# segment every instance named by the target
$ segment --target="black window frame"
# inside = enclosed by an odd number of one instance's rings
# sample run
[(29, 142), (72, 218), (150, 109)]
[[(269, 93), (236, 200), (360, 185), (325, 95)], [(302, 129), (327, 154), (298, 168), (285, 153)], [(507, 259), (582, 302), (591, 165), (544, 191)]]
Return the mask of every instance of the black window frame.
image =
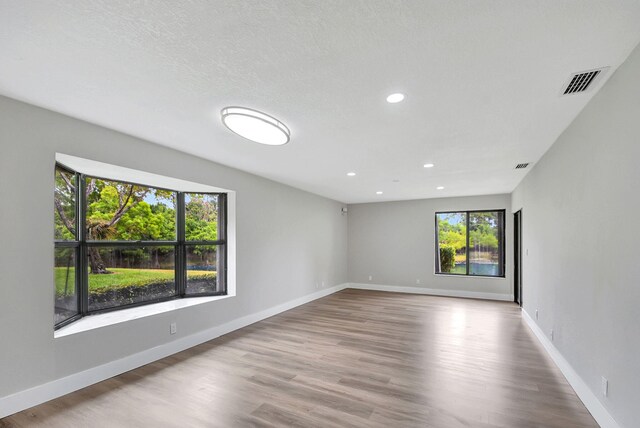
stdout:
[[(506, 241), (506, 209), (481, 209), (477, 210), (464, 210), (442, 211), (435, 212), (435, 258), (434, 273), (437, 275), (472, 277), (501, 278), (506, 278), (506, 253), (505, 249)], [(498, 229), (499, 241), (498, 239), (500, 275), (483, 275), (470, 273), (469, 251), (470, 235), (470, 214), (477, 213), (486, 213), (491, 212), (501, 213), (502, 217), (502, 222), (498, 224)], [(437, 268), (440, 262), (438, 214), (465, 214), (466, 228), (466, 249), (465, 253), (466, 261), (466, 273), (438, 272)]]
[[(227, 193), (221, 192), (179, 191), (146, 184), (80, 173), (56, 161), (55, 168), (73, 174), (76, 180), (76, 241), (54, 240), (54, 248), (75, 248), (75, 282), (79, 313), (54, 325), (54, 331), (89, 315), (115, 311), (173, 300), (195, 297), (227, 295)], [(86, 178), (92, 178), (125, 184), (148, 187), (176, 193), (176, 239), (172, 241), (148, 240), (129, 241), (107, 240), (88, 240), (86, 236), (86, 215), (87, 211)], [(88, 251), (90, 247), (98, 248), (111, 247), (134, 247), (138, 248), (167, 247), (174, 247), (175, 295), (112, 307), (93, 310), (89, 310), (89, 276)], [(187, 241), (185, 235), (185, 194), (217, 195), (218, 211), (217, 240)], [(220, 290), (215, 292), (187, 293), (187, 253), (186, 248), (191, 245), (199, 245), (216, 246), (219, 253), (218, 264), (216, 268), (216, 288)]]

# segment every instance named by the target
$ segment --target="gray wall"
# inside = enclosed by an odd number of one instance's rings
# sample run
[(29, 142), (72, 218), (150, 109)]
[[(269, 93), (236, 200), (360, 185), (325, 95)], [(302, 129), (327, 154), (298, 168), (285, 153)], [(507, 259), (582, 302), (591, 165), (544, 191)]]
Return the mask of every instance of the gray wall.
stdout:
[[(349, 240), (349, 282), (354, 283), (366, 283), (434, 289), (450, 292), (455, 291), (509, 295), (513, 294), (512, 283), (512, 221), (510, 195), (494, 195), (488, 196), (419, 200), (348, 205), (349, 224), (348, 228)], [(506, 278), (485, 278), (435, 275), (435, 213), (439, 211), (474, 210), (479, 209), (506, 209)], [(369, 275), (374, 278), (369, 282)], [(420, 278), (420, 284), (415, 283)]]
[[(636, 258), (640, 224), (635, 217), (639, 209), (640, 160), (640, 52), (638, 48), (532, 170), (511, 196), (507, 195), (351, 205), (347, 216), (341, 216), (339, 203), (35, 107), (0, 97), (0, 326), (0, 397), (168, 342), (167, 325), (179, 315), (179, 338), (314, 292), (317, 280), (325, 280), (328, 287), (348, 281), (366, 283), (372, 274), (372, 283), (503, 294), (512, 293), (511, 233), (507, 233), (507, 279), (492, 279), (435, 277), (434, 272), (434, 212), (445, 210), (505, 208), (523, 209), (524, 279), (524, 309), (531, 317), (539, 309), (539, 324), (545, 333), (554, 328), (554, 344), (598, 397), (601, 375), (610, 379), (610, 396), (601, 400), (623, 427), (635, 427), (640, 399), (640, 314), (640, 264)], [(55, 151), (237, 191), (237, 297), (181, 310), (178, 314), (161, 314), (58, 339), (53, 339), (53, 242), (53, 168)], [(511, 210), (507, 211), (507, 231), (511, 231)]]
[[(640, 263), (637, 256), (640, 242), (640, 223), (637, 218), (640, 207), (640, 81), (640, 48), (637, 48), (526, 177), (513, 194), (512, 202), (513, 210), (523, 209), (523, 244), (530, 254), (524, 256), (523, 283), (524, 310), (535, 319), (535, 309), (539, 310), (539, 326), (548, 335), (554, 328), (554, 344), (622, 427), (638, 427), (640, 395)], [(604, 398), (601, 393), (601, 375), (609, 379), (610, 397)]]
[[(55, 113), (5, 98), (0, 98), (0, 277), (0, 397), (139, 352), (312, 293), (316, 291), (316, 282), (324, 281), (327, 287), (347, 282), (347, 218), (341, 215), (341, 204), (327, 199)], [(161, 314), (55, 339), (53, 335), (53, 173), (55, 152), (63, 153), (163, 175), (235, 190), (237, 195), (237, 297)], [(168, 337), (168, 324), (177, 318), (179, 335)], [(214, 140), (210, 150), (216, 150)]]

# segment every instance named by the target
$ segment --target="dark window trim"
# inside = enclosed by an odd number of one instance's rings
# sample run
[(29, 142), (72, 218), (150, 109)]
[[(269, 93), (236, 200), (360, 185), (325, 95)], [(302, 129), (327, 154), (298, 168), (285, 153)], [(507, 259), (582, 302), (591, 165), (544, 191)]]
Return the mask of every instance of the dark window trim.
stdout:
[[(82, 174), (56, 161), (55, 168), (75, 175), (76, 183), (76, 241), (70, 241), (54, 240), (54, 248), (75, 248), (75, 264), (76, 276), (75, 284), (78, 303), (78, 313), (54, 325), (54, 329), (57, 330), (86, 316), (185, 298), (209, 296), (221, 296), (227, 294), (227, 194), (219, 192), (181, 191), (115, 179)], [(115, 182), (174, 192), (176, 196), (176, 241), (142, 241), (86, 240), (86, 214), (87, 210), (86, 189), (86, 178)], [(87, 249), (91, 247), (115, 247), (147, 247), (170, 246), (174, 248), (175, 261), (174, 265), (175, 273), (175, 294), (172, 296), (96, 310), (89, 310), (88, 272)], [(186, 241), (185, 236), (185, 194), (195, 194), (218, 195), (218, 239), (214, 241)], [(223, 290), (210, 293), (186, 293), (187, 277), (186, 248), (192, 245), (209, 245), (218, 247), (217, 285)]]
[[(464, 213), (466, 216), (466, 260), (466, 273), (438, 272), (436, 268), (433, 272), (437, 275), (452, 276), (490, 278), (506, 278), (506, 236), (505, 232), (506, 228), (506, 209), (479, 209), (477, 210), (465, 210), (439, 211), (435, 212), (435, 268), (439, 263), (439, 241), (438, 218), (438, 214), (453, 214)], [(484, 212), (498, 212), (502, 213), (502, 223), (498, 225), (498, 234), (500, 238), (498, 243), (498, 247), (500, 255), (500, 265), (501, 275), (481, 275), (469, 273), (470, 266), (469, 259), (469, 243), (470, 238), (469, 229), (469, 222), (470, 214), (475, 213), (482, 213)]]

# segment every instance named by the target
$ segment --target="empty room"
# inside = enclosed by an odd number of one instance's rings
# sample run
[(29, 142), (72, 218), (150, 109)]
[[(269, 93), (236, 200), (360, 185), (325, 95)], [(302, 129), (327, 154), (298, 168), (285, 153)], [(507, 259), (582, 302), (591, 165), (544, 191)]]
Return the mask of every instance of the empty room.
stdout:
[(636, 0), (237, 0), (0, 0), (0, 427), (242, 427), (631, 428), (640, 427), (640, 263), (637, 258), (640, 224), (634, 217), (640, 208), (640, 2)]

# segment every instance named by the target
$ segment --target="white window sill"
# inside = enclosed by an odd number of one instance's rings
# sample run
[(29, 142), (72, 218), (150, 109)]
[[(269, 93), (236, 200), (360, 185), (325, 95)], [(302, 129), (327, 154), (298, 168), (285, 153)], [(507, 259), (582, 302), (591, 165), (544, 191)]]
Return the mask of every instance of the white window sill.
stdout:
[(232, 295), (218, 296), (194, 297), (179, 299), (126, 309), (100, 314), (86, 316), (54, 332), (54, 338), (59, 338), (107, 326), (125, 322), (141, 318), (197, 305), (225, 299), (232, 297)]
[(457, 274), (450, 274), (434, 273), (433, 275), (436, 277), (458, 278), (470, 278), (481, 279), (500, 280), (504, 280), (508, 279), (506, 277), (494, 276), (469, 275)]

